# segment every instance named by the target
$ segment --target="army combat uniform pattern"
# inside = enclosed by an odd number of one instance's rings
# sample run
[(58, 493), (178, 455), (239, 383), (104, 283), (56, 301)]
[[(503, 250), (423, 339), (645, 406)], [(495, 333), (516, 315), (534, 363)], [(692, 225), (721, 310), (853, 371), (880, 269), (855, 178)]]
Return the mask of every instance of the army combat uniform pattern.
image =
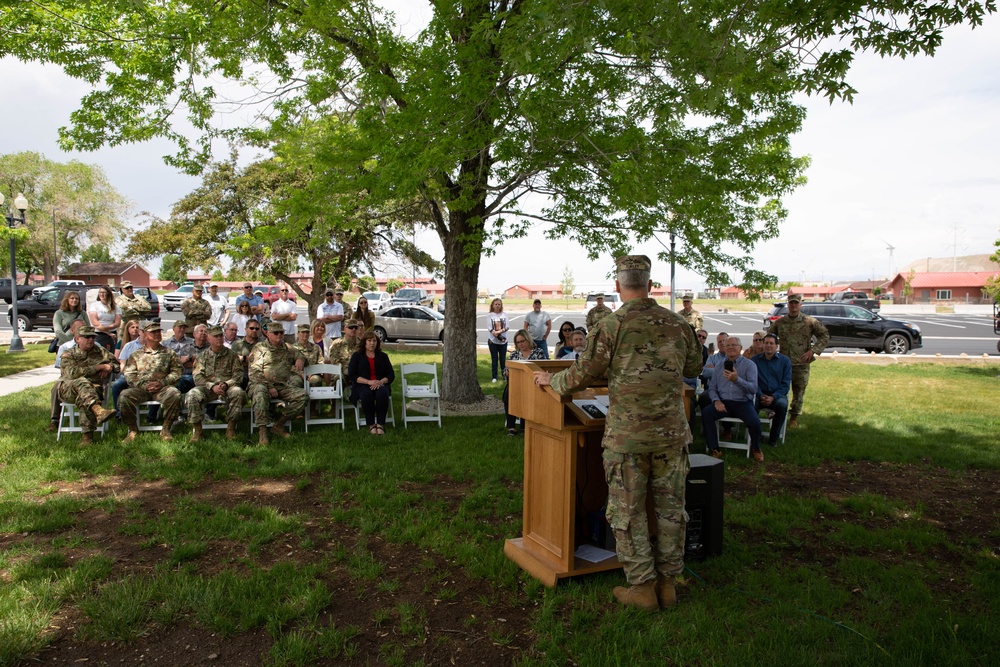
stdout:
[[(682, 572), (686, 518), (684, 507), (685, 480), (689, 469), (688, 446), (692, 440), (684, 409), (682, 377), (696, 377), (702, 368), (701, 348), (693, 331), (680, 315), (658, 305), (652, 298), (627, 300), (612, 316), (602, 318), (588, 336), (586, 349), (571, 367), (551, 377), (551, 387), (559, 394), (568, 395), (607, 375), (610, 403), (603, 440), (605, 472), (609, 488), (607, 518), (617, 541), (618, 555), (629, 583), (634, 586), (654, 580), (657, 575), (674, 576)], [(654, 559), (646, 520), (646, 489), (649, 478), (653, 484), (658, 537)]]
[[(193, 375), (196, 386), (185, 395), (185, 402), (188, 412), (188, 420), (190, 424), (201, 424), (204, 419), (204, 408), (207, 401), (222, 399), (226, 405), (226, 421), (233, 422), (239, 420), (247, 399), (246, 393), (241, 386), (243, 378), (243, 368), (237, 356), (231, 349), (223, 347), (221, 351), (217, 353), (210, 348), (200, 353), (196, 359)], [(211, 388), (220, 383), (225, 383), (227, 387), (225, 393), (220, 397)]]
[(123, 324), (131, 320), (142, 320), (146, 318), (152, 310), (151, 306), (145, 298), (139, 295), (134, 295), (130, 298), (124, 294), (121, 294), (116, 297), (116, 303), (121, 311)]
[(350, 340), (346, 338), (341, 338), (331, 342), (328, 354), (328, 362), (335, 365), (339, 363), (345, 383), (345, 387), (349, 387), (352, 382), (347, 376), (349, 363), (352, 356), (358, 349), (358, 339)]
[(274, 346), (267, 340), (256, 345), (251, 355), (249, 366), (249, 393), (256, 422), (263, 426), (271, 423), (269, 411), (271, 397), (269, 392), (272, 388), (276, 390), (279, 399), (285, 403), (284, 407), (279, 409), (280, 415), (290, 419), (302, 413), (307, 401), (307, 395), (303, 387), (302, 377), (294, 368), (297, 359), (302, 358), (301, 353), (290, 345), (285, 343)]
[(704, 328), (704, 319), (702, 314), (698, 311), (692, 308), (690, 309), (682, 309), (678, 313), (683, 317), (686, 322), (697, 330)]
[[(292, 347), (296, 350), (304, 357), (306, 366), (316, 365), (325, 363), (322, 349), (316, 344), (308, 340), (304, 345), (296, 342)], [(320, 386), (324, 384), (322, 375), (309, 375), (308, 379), (310, 386)]]
[[(182, 396), (180, 391), (174, 386), (180, 378), (183, 370), (178, 356), (172, 350), (160, 345), (153, 349), (142, 347), (131, 355), (125, 365), (124, 374), (129, 387), (122, 392), (119, 399), (119, 408), (124, 422), (132, 432), (137, 429), (137, 412), (139, 404), (151, 400), (159, 402), (163, 408), (161, 414), (165, 425), (172, 424), (180, 413)], [(153, 381), (158, 381), (164, 386), (154, 394), (146, 390), (144, 386)]]
[(180, 309), (188, 325), (189, 331), (193, 331), (194, 327), (200, 324), (206, 324), (211, 316), (211, 304), (203, 298), (195, 298), (191, 297), (184, 300), (181, 304)]
[(596, 324), (599, 320), (613, 312), (607, 305), (595, 305), (588, 313), (586, 317), (586, 328), (589, 330), (593, 329)]
[(800, 312), (796, 317), (786, 316), (780, 318), (771, 324), (769, 332), (778, 336), (781, 353), (787, 355), (792, 361), (792, 375), (791, 388), (793, 397), (789, 407), (789, 418), (796, 418), (801, 414), (810, 372), (810, 364), (801, 361), (801, 357), (808, 349), (819, 355), (829, 344), (830, 335), (826, 327), (816, 319)]
[(98, 365), (108, 364), (111, 368), (111, 376), (120, 371), (119, 361), (105, 348), (96, 344), (86, 353), (78, 347), (71, 348), (62, 355), (60, 364), (61, 372), (59, 391), (59, 398), (63, 403), (76, 405), (81, 426), (82, 433), (94, 433), (97, 424), (95, 415), (91, 411), (91, 406), (101, 404), (103, 396), (103, 380), (96, 369)]

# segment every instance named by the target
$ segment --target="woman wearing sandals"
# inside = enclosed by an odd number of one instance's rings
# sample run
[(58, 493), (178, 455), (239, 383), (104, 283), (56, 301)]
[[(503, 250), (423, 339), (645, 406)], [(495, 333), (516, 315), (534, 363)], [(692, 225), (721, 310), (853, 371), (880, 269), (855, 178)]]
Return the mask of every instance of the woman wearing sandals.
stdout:
[(367, 331), (360, 337), (358, 349), (352, 356), (348, 368), (348, 375), (354, 379), (349, 399), (354, 406), (360, 401), (370, 433), (374, 435), (383, 435), (391, 392), (390, 386), (394, 379), (394, 371), (388, 356), (381, 349), (381, 341), (373, 331)]

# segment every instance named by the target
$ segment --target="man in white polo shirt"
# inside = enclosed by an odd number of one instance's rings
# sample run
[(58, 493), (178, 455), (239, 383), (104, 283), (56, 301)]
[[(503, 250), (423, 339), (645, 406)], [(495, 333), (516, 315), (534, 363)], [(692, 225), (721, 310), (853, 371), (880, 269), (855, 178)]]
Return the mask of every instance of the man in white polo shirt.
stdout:
[(328, 288), (325, 292), (325, 298), (324, 302), (320, 303), (317, 309), (317, 318), (326, 325), (326, 336), (334, 340), (340, 338), (342, 334), (342, 322), (345, 317), (345, 312), (342, 303), (335, 300), (335, 291)]
[(271, 320), (280, 323), (283, 328), (285, 338), (285, 342), (294, 343), (295, 339), (297, 313), (295, 303), (289, 299), (289, 291), (287, 287), (283, 287), (280, 291), (280, 299), (271, 305)]

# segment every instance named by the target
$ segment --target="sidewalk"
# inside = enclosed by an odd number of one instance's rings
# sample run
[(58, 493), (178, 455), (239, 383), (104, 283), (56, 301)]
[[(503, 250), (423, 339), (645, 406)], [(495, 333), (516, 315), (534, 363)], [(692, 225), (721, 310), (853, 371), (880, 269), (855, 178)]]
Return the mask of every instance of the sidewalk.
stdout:
[(51, 365), (34, 369), (10, 375), (6, 377), (0, 378), (0, 396), (13, 394), (24, 390), (25, 389), (36, 387), (56, 381), (60, 375), (60, 370)]

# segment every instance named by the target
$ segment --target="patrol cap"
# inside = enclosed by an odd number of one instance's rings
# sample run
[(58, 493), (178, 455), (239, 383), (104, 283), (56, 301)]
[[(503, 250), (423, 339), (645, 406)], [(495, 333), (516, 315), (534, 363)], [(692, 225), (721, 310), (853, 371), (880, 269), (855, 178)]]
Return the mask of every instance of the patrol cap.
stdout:
[(297, 327), (297, 332), (300, 333), (309, 333), (310, 331), (310, 325), (308, 324), (298, 324)]
[(794, 293), (796, 294), (789, 294), (787, 298), (788, 302), (797, 302), (801, 303), (802, 301), (802, 297), (800, 294)]
[(142, 331), (146, 333), (163, 331), (159, 322), (149, 321), (142, 324)]
[(344, 294), (344, 290), (340, 289), (336, 289), (335, 292), (335, 294), (341, 296)]
[(682, 301), (692, 301), (693, 299), (693, 294), (689, 293), (686, 293), (682, 295)]
[(266, 327), (266, 331), (269, 333), (284, 333), (284, 329), (282, 324), (278, 322), (270, 322)]
[(181, 327), (187, 328), (189, 326), (186, 322), (185, 320), (181, 319), (176, 321), (175, 321), (173, 325), (174, 328)]
[(646, 255), (624, 255), (616, 259), (616, 267), (617, 271), (625, 271), (634, 270), (647, 272), (651, 270), (651, 261)]
[(344, 321), (344, 326), (347, 328), (357, 328), (360, 324), (357, 319), (352, 318)]
[(197, 284), (192, 287), (193, 291), (202, 292), (204, 291), (204, 286), (199, 284)]
[(211, 326), (207, 328), (207, 335), (212, 336), (219, 336), (223, 335), (223, 327), (216, 325), (215, 326)]
[(122, 290), (133, 287), (133, 285), (131, 281), (125, 281), (123, 282), (122, 282), (120, 287)]
[(79, 326), (76, 331), (76, 334), (82, 337), (96, 337), (96, 331), (92, 326), (88, 326)]

